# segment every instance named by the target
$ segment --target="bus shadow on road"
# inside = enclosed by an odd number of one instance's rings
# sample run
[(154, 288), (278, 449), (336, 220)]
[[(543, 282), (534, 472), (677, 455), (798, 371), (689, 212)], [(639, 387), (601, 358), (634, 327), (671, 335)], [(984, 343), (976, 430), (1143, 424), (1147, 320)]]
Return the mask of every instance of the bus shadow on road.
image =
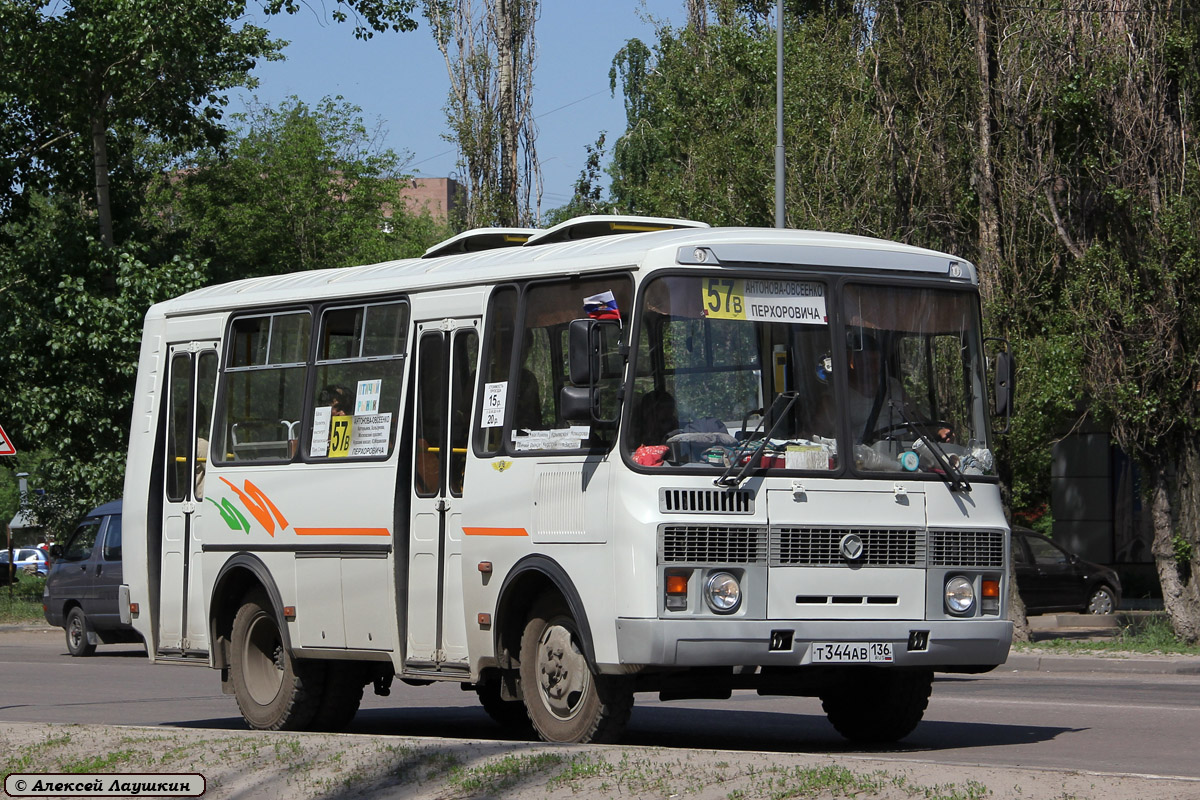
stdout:
[[(664, 748), (794, 752), (914, 752), (1037, 744), (1080, 729), (1057, 726), (1020, 725), (967, 722), (924, 721), (902, 742), (871, 747), (858, 746), (843, 739), (822, 715), (791, 713), (666, 707), (660, 706), (636, 706), (620, 744)], [(529, 740), (497, 726), (480, 708), (460, 707), (363, 709), (348, 727), (347, 733), (515, 741)]]

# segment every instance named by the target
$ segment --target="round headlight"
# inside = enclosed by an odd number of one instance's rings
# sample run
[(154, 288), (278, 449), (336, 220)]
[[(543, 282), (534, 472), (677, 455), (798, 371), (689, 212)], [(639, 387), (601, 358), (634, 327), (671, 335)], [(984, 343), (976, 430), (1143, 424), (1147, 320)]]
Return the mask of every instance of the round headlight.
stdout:
[(727, 572), (717, 572), (710, 575), (705, 584), (705, 599), (711, 609), (719, 613), (731, 613), (737, 609), (740, 604), (741, 592), (737, 579), (731, 574)]
[(975, 593), (972, 583), (966, 578), (959, 575), (948, 580), (945, 585), (945, 600), (947, 608), (953, 614), (965, 614), (973, 608), (975, 601)]

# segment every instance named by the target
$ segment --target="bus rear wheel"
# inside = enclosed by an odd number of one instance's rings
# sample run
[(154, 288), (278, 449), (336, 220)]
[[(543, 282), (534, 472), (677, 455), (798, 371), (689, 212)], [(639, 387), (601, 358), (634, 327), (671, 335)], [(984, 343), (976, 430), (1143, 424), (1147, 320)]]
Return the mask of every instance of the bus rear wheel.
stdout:
[(344, 729), (353, 719), (359, 710), (365, 684), (370, 682), (365, 664), (354, 662), (330, 661), (325, 663), (325, 677), (320, 699), (314, 716), (307, 728), (314, 731), (336, 732)]
[(837, 686), (821, 693), (820, 698), (828, 719), (842, 736), (853, 742), (863, 744), (879, 744), (899, 741), (913, 731), (923, 717), (932, 688), (933, 672), (927, 670), (911, 671), (877, 668), (867, 668), (855, 672), (851, 678)]
[(246, 596), (233, 621), (231, 639), (230, 677), (239, 709), (250, 728), (262, 730), (303, 730), (314, 717), (319, 705), (322, 680), (321, 665), (299, 663), (284, 646), (278, 624), (269, 601), (262, 592), (254, 592)]
[(631, 713), (633, 696), (629, 680), (621, 677), (596, 674), (584, 655), (577, 624), (563, 600), (556, 595), (544, 595), (534, 603), (521, 639), (520, 656), (521, 692), (530, 721), (542, 739), (551, 742), (613, 742), (618, 739)]

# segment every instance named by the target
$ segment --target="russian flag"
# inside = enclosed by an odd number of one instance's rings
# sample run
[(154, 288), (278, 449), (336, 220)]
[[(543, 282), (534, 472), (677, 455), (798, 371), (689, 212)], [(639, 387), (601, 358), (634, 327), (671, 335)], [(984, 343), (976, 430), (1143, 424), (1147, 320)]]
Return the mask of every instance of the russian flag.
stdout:
[(601, 320), (615, 320), (620, 321), (621, 317), (615, 296), (612, 291), (607, 291), (585, 298), (584, 310), (590, 318)]

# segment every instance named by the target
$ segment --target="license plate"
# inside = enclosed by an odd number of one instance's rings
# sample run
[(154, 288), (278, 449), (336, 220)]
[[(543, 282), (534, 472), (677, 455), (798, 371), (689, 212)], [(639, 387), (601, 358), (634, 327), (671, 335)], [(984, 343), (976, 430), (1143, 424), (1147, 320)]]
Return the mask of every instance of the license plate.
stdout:
[(812, 663), (876, 663), (893, 661), (892, 642), (813, 642), (810, 649)]

